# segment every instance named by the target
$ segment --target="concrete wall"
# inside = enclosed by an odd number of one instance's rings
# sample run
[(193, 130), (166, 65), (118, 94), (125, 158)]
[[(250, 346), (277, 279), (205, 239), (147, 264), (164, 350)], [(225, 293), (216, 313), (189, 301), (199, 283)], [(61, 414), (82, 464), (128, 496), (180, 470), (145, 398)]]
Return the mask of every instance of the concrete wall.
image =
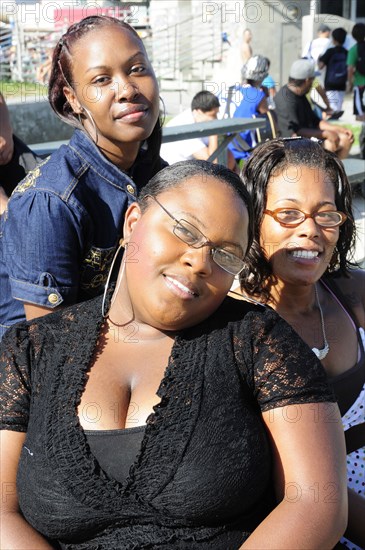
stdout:
[(26, 101), (17, 103), (13, 102), (8, 104), (13, 129), (15, 134), (27, 144), (43, 143), (50, 141), (66, 140), (70, 138), (73, 132), (73, 128), (60, 120), (52, 110), (47, 100), (34, 102)]
[(344, 46), (348, 49), (356, 42), (352, 37), (351, 32), (354, 25), (354, 21), (335, 15), (327, 14), (320, 14), (314, 19), (310, 16), (303, 17), (302, 24), (302, 47), (303, 51), (308, 42), (317, 37), (317, 31), (320, 24), (325, 23), (330, 29), (334, 30), (335, 28), (342, 27), (347, 31), (348, 35)]
[(253, 37), (252, 42), (253, 55), (260, 54), (269, 58), (271, 62), (270, 74), (275, 81), (278, 88), (287, 81), (287, 77), (290, 66), (301, 55), (302, 29), (302, 18), (310, 13), (310, 0), (295, 1), (291, 0), (244, 0), (239, 2), (234, 1), (218, 2), (204, 2), (202, 21), (208, 18), (215, 18), (221, 26), (222, 31), (227, 33), (232, 44), (230, 48), (226, 47), (224, 57), (214, 76), (215, 81), (222, 87), (232, 84), (240, 80), (240, 71), (242, 64), (240, 49), (244, 28), (250, 28)]

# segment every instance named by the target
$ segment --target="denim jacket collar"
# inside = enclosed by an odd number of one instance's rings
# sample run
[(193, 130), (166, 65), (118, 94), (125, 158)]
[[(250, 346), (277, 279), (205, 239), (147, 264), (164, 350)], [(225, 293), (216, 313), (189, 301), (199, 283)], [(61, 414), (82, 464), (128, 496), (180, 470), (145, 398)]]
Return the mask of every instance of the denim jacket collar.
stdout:
[(106, 180), (112, 184), (124, 189), (127, 179), (134, 187), (135, 185), (131, 177), (124, 171), (119, 168), (114, 164), (104, 155), (102, 153), (93, 140), (84, 131), (76, 129), (70, 141), (69, 145), (76, 155), (82, 158), (94, 171), (98, 173)]

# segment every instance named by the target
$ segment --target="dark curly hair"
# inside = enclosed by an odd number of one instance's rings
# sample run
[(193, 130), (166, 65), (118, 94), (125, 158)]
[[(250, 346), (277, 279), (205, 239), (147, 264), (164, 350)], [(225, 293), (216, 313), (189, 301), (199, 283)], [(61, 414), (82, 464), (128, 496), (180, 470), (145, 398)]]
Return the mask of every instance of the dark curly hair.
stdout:
[[(83, 126), (73, 111), (63, 91), (64, 86), (73, 87), (75, 81), (72, 69), (73, 65), (73, 48), (78, 41), (91, 31), (108, 26), (117, 26), (124, 32), (131, 32), (141, 43), (142, 49), (145, 50), (143, 43), (135, 29), (126, 23), (116, 18), (107, 16), (97, 15), (86, 17), (80, 21), (70, 26), (65, 34), (61, 37), (56, 46), (53, 53), (50, 77), (48, 91), (48, 98), (51, 106), (59, 118), (70, 125), (83, 130)], [(162, 123), (159, 117), (151, 134), (147, 140), (149, 156), (153, 159), (159, 156), (162, 131), (161, 133)]]
[(245, 267), (240, 276), (241, 287), (248, 295), (259, 297), (266, 302), (270, 296), (270, 288), (276, 281), (271, 266), (260, 246), (260, 236), (261, 226), (267, 201), (267, 188), (271, 177), (281, 173), (290, 166), (304, 166), (321, 170), (331, 179), (335, 189), (335, 202), (338, 210), (344, 212), (347, 216), (345, 223), (339, 227), (339, 238), (335, 250), (325, 274), (346, 275), (349, 267), (356, 265), (350, 262), (349, 258), (353, 252), (355, 241), (355, 227), (352, 209), (352, 191), (342, 163), (334, 154), (324, 149), (318, 141), (306, 138), (286, 138), (267, 141), (257, 147), (243, 169), (242, 178), (246, 187), (252, 198), (254, 211), (254, 236), (252, 246), (245, 258)]

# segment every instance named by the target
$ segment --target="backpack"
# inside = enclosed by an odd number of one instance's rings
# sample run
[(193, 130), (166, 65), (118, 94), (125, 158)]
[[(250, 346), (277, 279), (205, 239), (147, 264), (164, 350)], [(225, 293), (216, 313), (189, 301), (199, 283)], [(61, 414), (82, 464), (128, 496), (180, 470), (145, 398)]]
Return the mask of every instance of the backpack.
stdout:
[(347, 52), (344, 48), (342, 51), (338, 51), (334, 53), (330, 58), (328, 62), (325, 79), (325, 85), (326, 89), (331, 89), (332, 87), (335, 89), (346, 86), (347, 78)]
[(356, 69), (361, 75), (365, 76), (365, 42), (363, 41), (364, 42), (359, 42), (357, 45), (357, 57), (358, 57), (356, 65)]

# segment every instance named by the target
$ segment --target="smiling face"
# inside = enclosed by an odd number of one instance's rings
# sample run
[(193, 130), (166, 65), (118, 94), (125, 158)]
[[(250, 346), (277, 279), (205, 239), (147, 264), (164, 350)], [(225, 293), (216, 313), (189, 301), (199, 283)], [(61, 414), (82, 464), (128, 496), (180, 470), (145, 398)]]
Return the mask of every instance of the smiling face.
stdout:
[[(260, 244), (280, 284), (286, 283), (298, 285), (305, 285), (312, 284), (320, 278), (326, 270), (330, 261), (339, 236), (339, 227), (325, 228), (317, 225), (313, 219), (309, 218), (296, 227), (284, 227), (277, 222), (269, 214), (264, 214), (260, 234)], [(324, 171), (303, 166), (291, 166), (282, 173), (271, 178), (267, 188), (267, 196), (266, 209), (273, 210), (280, 208), (294, 208), (310, 214), (319, 211), (336, 210), (334, 186)]]
[(75, 113), (81, 114), (84, 126), (91, 136), (95, 137), (95, 130), (86, 112), (90, 113), (95, 123), (98, 132), (97, 143), (107, 156), (115, 154), (122, 148), (135, 147), (138, 151), (139, 143), (151, 135), (159, 115), (159, 95), (157, 81), (141, 40), (129, 30), (110, 24), (90, 31), (77, 41), (72, 48), (72, 60), (73, 90), (65, 86), (64, 92)]
[[(197, 249), (190, 246), (177, 237), (173, 232), (175, 222), (155, 201), (151, 200), (143, 215), (138, 204), (131, 205), (126, 216), (124, 235), (128, 245), (126, 253), (126, 266), (125, 270), (127, 283), (121, 285), (121, 297), (133, 303), (133, 309), (136, 321), (162, 330), (171, 331), (180, 330), (196, 324), (205, 319), (217, 309), (227, 294), (233, 281), (233, 276), (226, 272), (213, 261), (209, 246)], [(201, 231), (213, 245), (221, 247), (243, 258), (246, 250), (248, 238), (248, 216), (246, 207), (243, 202), (230, 187), (215, 178), (196, 176), (186, 180), (177, 187), (161, 192), (156, 199), (178, 220), (183, 219), (191, 223)]]

